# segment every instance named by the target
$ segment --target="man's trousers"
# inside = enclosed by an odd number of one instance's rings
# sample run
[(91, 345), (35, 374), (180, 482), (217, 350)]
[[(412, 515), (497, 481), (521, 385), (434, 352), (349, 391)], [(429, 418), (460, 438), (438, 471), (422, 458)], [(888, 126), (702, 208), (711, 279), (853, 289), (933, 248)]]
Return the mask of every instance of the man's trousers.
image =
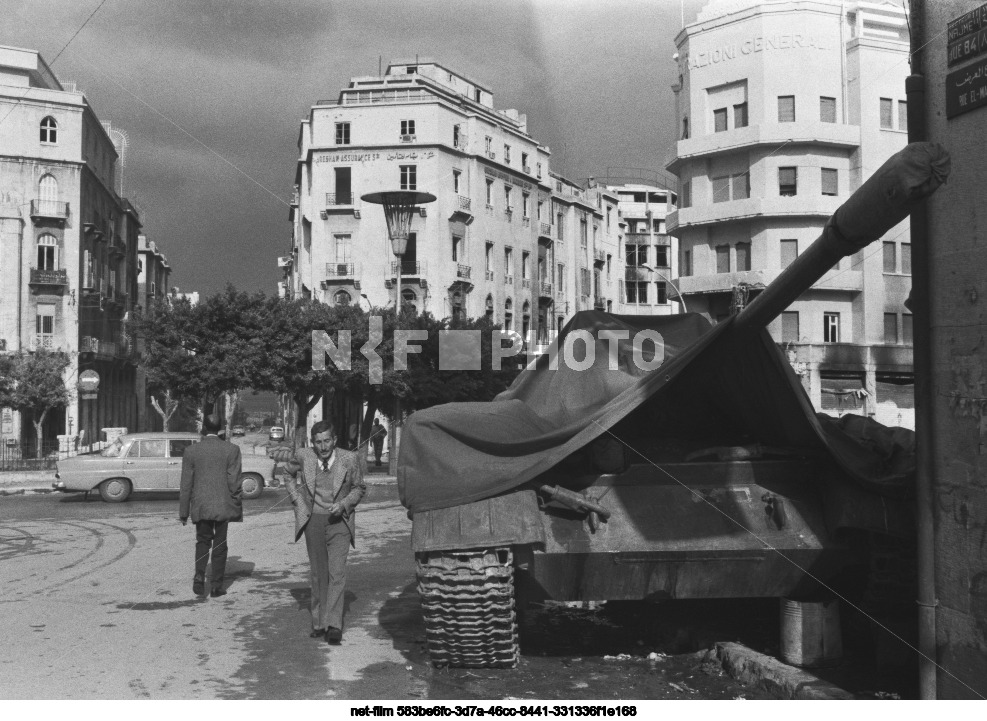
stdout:
[(313, 514), (306, 525), (304, 531), (310, 564), (311, 608), (313, 630), (322, 630), (332, 627), (342, 629), (346, 570), (346, 564), (351, 541), (350, 531), (341, 518), (331, 519), (327, 514)]
[(195, 580), (204, 580), (206, 567), (211, 551), (212, 563), (211, 584), (214, 589), (222, 586), (224, 580), (228, 549), (227, 538), (229, 521), (219, 521), (201, 520), (196, 523)]

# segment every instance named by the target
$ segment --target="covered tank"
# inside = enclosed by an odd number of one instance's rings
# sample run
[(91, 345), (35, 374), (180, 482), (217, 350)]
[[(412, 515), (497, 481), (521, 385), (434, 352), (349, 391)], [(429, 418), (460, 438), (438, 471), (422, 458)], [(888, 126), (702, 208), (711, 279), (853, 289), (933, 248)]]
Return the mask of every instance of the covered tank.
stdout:
[[(412, 537), (429, 652), (434, 665), (511, 668), (519, 659), (517, 599), (575, 601), (786, 596), (819, 587), (856, 559), (844, 532), (854, 529), (902, 535), (913, 533), (909, 496), (914, 472), (913, 434), (858, 417), (833, 418), (815, 413), (799, 381), (765, 326), (837, 262), (882, 236), (943, 182), (950, 166), (945, 150), (933, 143), (913, 143), (895, 155), (847, 200), (828, 221), (819, 239), (740, 313), (714, 326), (697, 314), (653, 317), (613, 315), (594, 311), (576, 313), (547, 352), (492, 402), (448, 404), (416, 412), (406, 423), (398, 469), (399, 494), (413, 521)], [(587, 356), (577, 353), (565, 353), (576, 343), (586, 343)]]

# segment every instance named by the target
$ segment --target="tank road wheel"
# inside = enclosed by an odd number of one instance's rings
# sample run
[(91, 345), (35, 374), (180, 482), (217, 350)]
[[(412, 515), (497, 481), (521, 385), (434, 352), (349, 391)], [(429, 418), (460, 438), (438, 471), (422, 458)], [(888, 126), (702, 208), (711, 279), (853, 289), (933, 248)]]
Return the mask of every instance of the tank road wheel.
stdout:
[(115, 503), (122, 502), (128, 498), (132, 490), (132, 486), (129, 480), (121, 478), (112, 478), (101, 482), (98, 488), (102, 501)]
[(519, 660), (518, 624), (515, 609), (512, 550), (508, 547), (497, 548), (416, 553), (418, 586), (422, 604), (428, 649), (432, 664), (438, 667), (514, 668)]
[(253, 473), (247, 473), (240, 476), (241, 486), (243, 499), (254, 499), (261, 496), (264, 486), (263, 479), (259, 474)]

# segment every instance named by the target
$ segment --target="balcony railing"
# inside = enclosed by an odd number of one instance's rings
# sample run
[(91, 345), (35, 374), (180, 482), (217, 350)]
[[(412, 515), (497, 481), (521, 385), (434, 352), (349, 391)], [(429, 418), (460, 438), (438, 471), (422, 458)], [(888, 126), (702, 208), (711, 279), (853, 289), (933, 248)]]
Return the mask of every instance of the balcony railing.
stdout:
[(626, 233), (623, 241), (627, 244), (650, 244), (671, 246), (670, 236), (663, 234), (633, 233)]
[(523, 165), (522, 169), (525, 174), (531, 174), (531, 167), (527, 165)]
[(353, 204), (353, 194), (350, 192), (342, 192), (330, 193), (326, 192), (326, 207), (341, 206), (348, 206)]
[(326, 275), (330, 277), (352, 277), (355, 273), (355, 267), (353, 263), (326, 263)]
[(551, 283), (542, 281), (540, 284), (540, 295), (544, 297), (549, 297), (550, 299), (553, 295), (553, 286)]
[(505, 285), (513, 285), (514, 281), (513, 276), (511, 275), (505, 275), (504, 280)]
[(29, 283), (33, 285), (47, 285), (64, 286), (68, 284), (67, 274), (67, 270), (51, 270), (31, 268)]
[(494, 271), (488, 270), (486, 271), (485, 272), (485, 279), (488, 281), (493, 281), (494, 279)]
[(471, 266), (463, 264), (457, 264), (457, 277), (463, 279), (470, 279), (471, 275)]
[(530, 289), (531, 287), (531, 279), (527, 278), (523, 278), (522, 281), (522, 288), (525, 289)]
[(63, 220), (67, 218), (69, 213), (69, 203), (67, 202), (42, 199), (35, 199), (31, 201), (31, 218), (51, 218)]
[(466, 196), (458, 195), (458, 209), (462, 211), (471, 212), (471, 198)]
[(602, 249), (594, 248), (593, 254), (594, 256), (594, 260), (600, 262), (604, 262), (606, 257), (605, 251)]
[[(419, 276), (425, 273), (425, 266), (424, 262), (418, 261), (401, 261), (401, 273), (403, 277)], [(398, 261), (391, 261), (391, 275), (396, 276), (398, 265)]]
[(35, 351), (40, 350), (55, 350), (57, 346), (56, 345), (54, 334), (34, 334), (31, 340), (31, 350)]
[(594, 308), (598, 310), (606, 310), (606, 299), (602, 296), (598, 295), (594, 295), (593, 300)]
[(551, 238), (551, 224), (542, 222), (540, 225), (540, 235)]

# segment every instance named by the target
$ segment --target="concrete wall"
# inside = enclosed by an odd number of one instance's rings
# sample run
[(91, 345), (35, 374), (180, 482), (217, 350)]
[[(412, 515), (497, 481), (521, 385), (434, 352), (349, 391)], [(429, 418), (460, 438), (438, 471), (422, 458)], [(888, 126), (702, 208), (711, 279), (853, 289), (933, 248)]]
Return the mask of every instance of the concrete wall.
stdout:
[(987, 185), (987, 146), (983, 143), (987, 119), (987, 106), (947, 119), (944, 100), (947, 72), (973, 64), (975, 60), (947, 69), (946, 23), (981, 5), (977, 1), (939, 0), (925, 3), (926, 39), (933, 40), (924, 57), (929, 138), (943, 144), (952, 156), (952, 172), (947, 185), (940, 188), (930, 202), (930, 249), (934, 414), (934, 487), (936, 592), (940, 605), (937, 613), (938, 691), (941, 698), (977, 698), (972, 690), (987, 696), (987, 400), (987, 282), (987, 219), (984, 215), (984, 189)]

